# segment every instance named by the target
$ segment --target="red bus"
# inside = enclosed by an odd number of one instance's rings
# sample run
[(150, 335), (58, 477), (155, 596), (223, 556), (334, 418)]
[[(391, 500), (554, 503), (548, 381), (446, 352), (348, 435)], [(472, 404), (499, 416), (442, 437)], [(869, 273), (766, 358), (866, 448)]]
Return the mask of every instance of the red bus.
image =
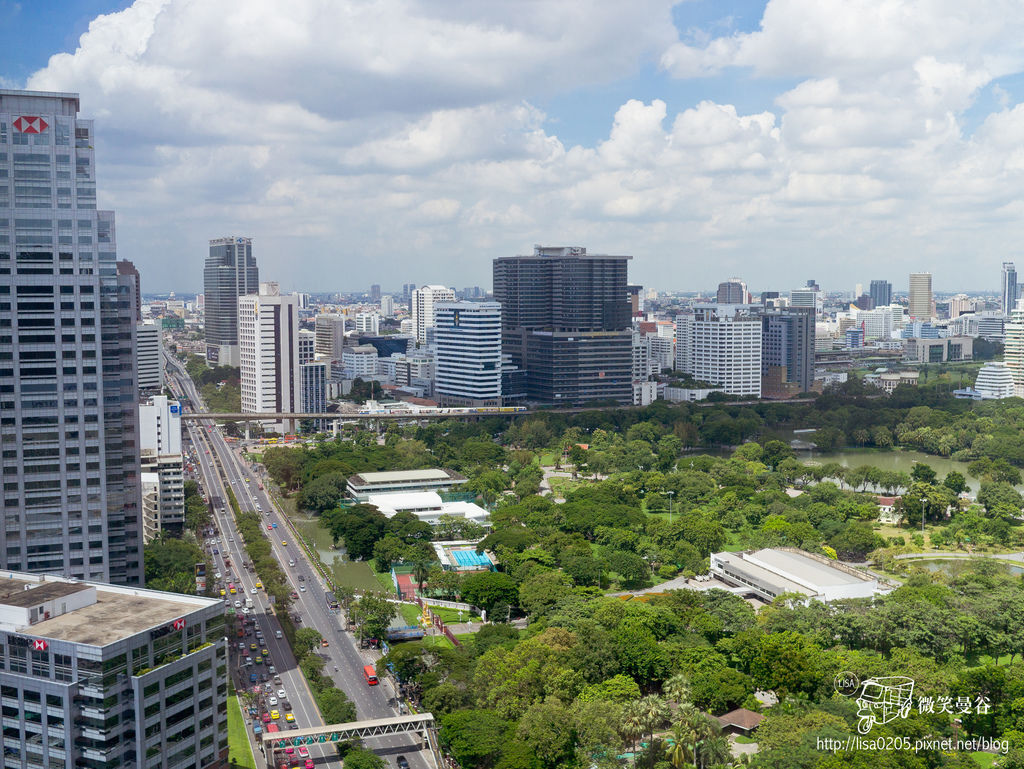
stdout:
[(370, 665), (366, 665), (363, 669), (364, 675), (368, 685), (372, 686), (378, 684), (378, 680), (374, 666)]
[(266, 730), (267, 733), (275, 733), (280, 731), (278, 724), (272, 722), (267, 725)]

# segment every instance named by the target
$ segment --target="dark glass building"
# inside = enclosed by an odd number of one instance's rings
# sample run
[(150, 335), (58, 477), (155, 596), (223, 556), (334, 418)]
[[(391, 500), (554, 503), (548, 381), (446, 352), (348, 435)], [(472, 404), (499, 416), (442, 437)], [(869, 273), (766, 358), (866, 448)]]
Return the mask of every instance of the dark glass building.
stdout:
[(533, 255), (497, 258), (493, 263), (494, 299), (502, 304), (502, 352), (510, 364), (525, 371), (527, 400), (538, 403), (577, 404), (607, 399), (624, 404), (632, 403), (632, 355), (631, 314), (627, 276), (628, 256), (589, 255), (583, 247), (535, 247)]
[(213, 366), (222, 365), (239, 367), (238, 312), (238, 296), (259, 293), (259, 278), (257, 265), (252, 255), (252, 242), (250, 238), (240, 237), (225, 237), (211, 240), (204, 270), (205, 322), (205, 337), (208, 363)]
[(0, 90), (0, 178), (20, 180), (17, 185), (0, 185), (0, 482), (4, 494), (0, 500), (0, 568), (138, 586), (143, 582), (139, 428), (136, 354), (137, 275), (118, 270), (113, 211), (97, 210), (94, 122), (78, 118), (79, 99), (76, 94)]
[(788, 398), (810, 390), (814, 380), (815, 326), (815, 313), (813, 308), (788, 308), (784, 309), (766, 309), (762, 311), (762, 398)]
[(884, 280), (872, 280), (870, 284), (869, 295), (874, 307), (882, 307), (892, 304), (892, 286), (891, 282)]

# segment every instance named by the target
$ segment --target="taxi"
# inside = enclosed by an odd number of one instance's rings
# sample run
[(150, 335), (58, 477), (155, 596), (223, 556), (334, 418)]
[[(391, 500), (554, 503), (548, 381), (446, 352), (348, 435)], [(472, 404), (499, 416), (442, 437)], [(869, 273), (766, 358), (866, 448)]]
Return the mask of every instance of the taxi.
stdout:
[(287, 546), (287, 541), (282, 540), (282, 546)]
[(263, 649), (262, 650), (262, 655), (265, 657), (269, 657), (269, 650), (265, 648)]
[(271, 717), (274, 721), (280, 719), (280, 713), (279, 711), (275, 709), (270, 712)]
[(220, 596), (222, 597), (226, 596), (226, 590), (224, 589), (220, 589), (219, 592)]
[(254, 586), (258, 589), (263, 589), (263, 585), (261, 581), (257, 581)]
[(285, 720), (290, 723), (294, 723), (295, 719), (294, 714), (290, 712), (285, 715)]

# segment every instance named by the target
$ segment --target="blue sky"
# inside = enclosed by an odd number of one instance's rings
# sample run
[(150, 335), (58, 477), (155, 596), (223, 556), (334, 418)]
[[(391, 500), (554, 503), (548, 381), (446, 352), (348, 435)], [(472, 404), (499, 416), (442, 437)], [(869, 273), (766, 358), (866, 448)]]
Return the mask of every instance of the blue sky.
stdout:
[(533, 243), (585, 245), (593, 251), (633, 254), (630, 280), (665, 289), (700, 290), (737, 274), (754, 289), (786, 290), (813, 276), (837, 291), (881, 277), (905, 286), (907, 272), (931, 269), (937, 290), (995, 288), (1002, 260), (1012, 259), (1024, 232), (1024, 108), (1024, 6), (931, 0), (586, 0), (563, 4), (540, 0), (379, 0), (375, 2), (300, 0), (118, 0), (0, 0), (0, 77), (7, 86), (80, 92), (83, 116), (96, 118), (100, 203), (117, 211), (119, 253), (138, 262), (148, 289), (199, 289), (206, 240), (228, 234), (251, 235), (264, 276), (291, 288), (351, 288), (404, 282), (490, 285), (490, 259), (531, 249)]

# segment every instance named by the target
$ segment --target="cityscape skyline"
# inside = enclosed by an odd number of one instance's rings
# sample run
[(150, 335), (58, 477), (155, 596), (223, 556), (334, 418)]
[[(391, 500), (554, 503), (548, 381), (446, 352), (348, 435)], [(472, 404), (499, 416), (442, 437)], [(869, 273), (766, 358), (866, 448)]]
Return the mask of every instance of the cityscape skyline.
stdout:
[[(783, 265), (792, 283), (828, 258), (832, 278), (853, 285), (885, 265), (900, 273), (926, 269), (936, 275), (935, 291), (954, 290), (986, 266), (1012, 259), (1021, 234), (1013, 203), (1019, 172), (1000, 161), (1024, 121), (1014, 77), (1024, 66), (1016, 31), (1024, 17), (957, 25), (956, 13), (927, 2), (908, 3), (908, 13), (884, 18), (882, 2), (852, 8), (791, 0), (764, 3), (648, 2), (638, 8), (600, 2), (528, 21), (508, 2), (441, 10), (414, 3), (391, 9), (388, 25), (353, 10), (247, 5), (231, 17), (236, 24), (260, 30), (262, 59), (254, 64), (246, 47), (213, 45), (203, 30), (224, 10), (218, 0), (204, 3), (58, 2), (71, 11), (44, 34), (33, 5), (7, 6), (0, 77), (7, 86), (80, 93), (97, 122), (104, 205), (120, 212), (122, 248), (156, 286), (189, 291), (191, 267), (203, 260), (206, 240), (228, 231), (247, 232), (259, 245), (262, 267), (289, 291), (320, 283), (334, 271), (365, 286), (380, 281), (367, 254), (386, 254), (395, 274), (413, 275), (420, 285), (442, 279), (417, 269), (427, 262), (482, 286), (493, 258), (522, 254), (534, 243), (589, 243), (605, 252), (635, 254), (633, 281), (685, 290), (741, 274), (750, 285), (768, 284)], [(304, 18), (308, 30), (340, 30), (339, 45), (325, 45), (316, 31), (285, 41), (280, 37), (292, 16)], [(326, 58), (335, 47), (361, 51), (368, 39), (387, 52), (377, 68), (361, 56)], [(432, 40), (445, 40), (446, 60), (430, 59)], [(83, 14), (104, 13), (83, 29)]]

